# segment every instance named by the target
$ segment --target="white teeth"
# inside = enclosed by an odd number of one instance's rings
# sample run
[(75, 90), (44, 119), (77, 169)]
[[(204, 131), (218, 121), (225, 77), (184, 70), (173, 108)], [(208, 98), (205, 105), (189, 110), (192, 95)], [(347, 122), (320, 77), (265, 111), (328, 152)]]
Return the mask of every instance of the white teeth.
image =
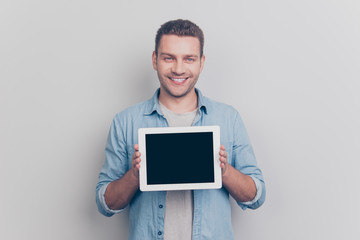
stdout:
[(184, 78), (180, 79), (172, 78), (170, 79), (176, 82), (182, 82), (187, 79)]

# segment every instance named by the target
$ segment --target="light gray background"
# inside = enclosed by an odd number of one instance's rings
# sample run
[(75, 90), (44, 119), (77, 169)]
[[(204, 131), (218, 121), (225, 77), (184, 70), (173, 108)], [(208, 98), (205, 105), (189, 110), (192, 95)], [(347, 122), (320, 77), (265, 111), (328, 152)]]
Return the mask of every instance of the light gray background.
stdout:
[(72, 1), (22, 0), (6, 0), (0, 2), (0, 156), (1, 160), (0, 239), (126, 239), (128, 235), (128, 212), (108, 219), (98, 213), (95, 204), (95, 184), (104, 159), (104, 147), (112, 116), (126, 107), (151, 97), (159, 83), (151, 64), (155, 33), (162, 23), (170, 19), (189, 18), (201, 26), (206, 36), (205, 45), (206, 64), (197, 86), (209, 97), (233, 105), (243, 117), (266, 181), (268, 194), (264, 206), (255, 211), (242, 211), (233, 203), (233, 226), (236, 239), (293, 239), (360, 239), (359, 145), (360, 141), (360, 3), (356, 0), (313, 0), (291, 1), (284, 0), (232, 1), (162, 1), (76, 0)]

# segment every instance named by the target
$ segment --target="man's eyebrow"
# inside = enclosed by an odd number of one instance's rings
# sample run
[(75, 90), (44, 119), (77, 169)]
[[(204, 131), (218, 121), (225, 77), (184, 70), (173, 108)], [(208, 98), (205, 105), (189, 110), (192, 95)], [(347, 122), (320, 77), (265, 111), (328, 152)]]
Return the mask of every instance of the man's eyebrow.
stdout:
[[(189, 58), (190, 57), (194, 58), (198, 58), (199, 56), (195, 54), (187, 54), (185, 55), (184, 56), (184, 57)], [(160, 53), (160, 56), (164, 56), (163, 55), (174, 57), (174, 55), (169, 53)]]
[(169, 56), (175, 56), (169, 53), (160, 53), (160, 56), (166, 55)]
[(190, 55), (186, 55), (186, 57), (198, 58), (198, 55), (192, 54), (188, 54)]

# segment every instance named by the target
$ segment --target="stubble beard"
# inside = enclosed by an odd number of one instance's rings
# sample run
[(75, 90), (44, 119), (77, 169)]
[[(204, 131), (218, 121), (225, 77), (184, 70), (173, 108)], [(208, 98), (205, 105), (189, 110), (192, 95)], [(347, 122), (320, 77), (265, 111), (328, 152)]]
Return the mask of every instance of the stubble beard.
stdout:
[(168, 95), (174, 98), (178, 98), (177, 99), (184, 97), (190, 93), (194, 88), (196, 84), (198, 79), (192, 79), (194, 80), (185, 92), (178, 94), (176, 94), (170, 90), (170, 89), (166, 83), (166, 81), (161, 79), (164, 79), (160, 76), (158, 76), (160, 83), (161, 86)]

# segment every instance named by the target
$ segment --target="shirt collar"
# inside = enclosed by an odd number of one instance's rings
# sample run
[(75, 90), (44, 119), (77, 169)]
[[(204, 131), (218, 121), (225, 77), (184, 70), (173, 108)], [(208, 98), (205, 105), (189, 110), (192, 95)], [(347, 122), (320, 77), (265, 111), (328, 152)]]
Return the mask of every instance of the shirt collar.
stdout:
[[(156, 112), (160, 115), (163, 116), (163, 114), (160, 109), (159, 102), (159, 100), (160, 88), (158, 88), (153, 96), (149, 101), (149, 107), (147, 111), (145, 111), (144, 115), (150, 115)], [(207, 113), (207, 108), (204, 97), (199, 89), (195, 88), (195, 91), (197, 95), (198, 99), (198, 109), (199, 109), (201, 113), (203, 111), (206, 115)]]
[(149, 101), (149, 104), (147, 109), (144, 114), (145, 115), (150, 115), (155, 112), (156, 112), (160, 115), (163, 115), (160, 109), (159, 102), (159, 98), (160, 88), (158, 88), (153, 96)]

